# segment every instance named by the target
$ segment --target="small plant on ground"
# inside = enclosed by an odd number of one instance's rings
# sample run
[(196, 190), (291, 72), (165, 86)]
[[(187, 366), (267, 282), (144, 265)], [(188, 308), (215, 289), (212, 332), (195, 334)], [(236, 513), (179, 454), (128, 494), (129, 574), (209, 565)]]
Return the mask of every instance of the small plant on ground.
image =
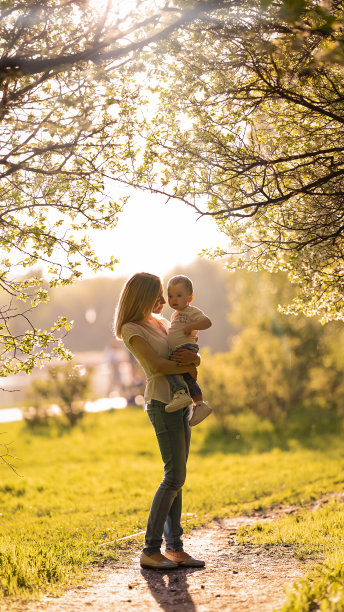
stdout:
[[(59, 419), (59, 412), (65, 417), (69, 426), (73, 426), (83, 417), (85, 402), (90, 394), (90, 376), (91, 372), (84, 367), (71, 363), (65, 365), (50, 367), (46, 376), (32, 381), (27, 391), (26, 397), (29, 407), (24, 413), (24, 419), (29, 426), (33, 426), (39, 424), (48, 424), (53, 420)], [(55, 410), (57, 405), (60, 410)]]

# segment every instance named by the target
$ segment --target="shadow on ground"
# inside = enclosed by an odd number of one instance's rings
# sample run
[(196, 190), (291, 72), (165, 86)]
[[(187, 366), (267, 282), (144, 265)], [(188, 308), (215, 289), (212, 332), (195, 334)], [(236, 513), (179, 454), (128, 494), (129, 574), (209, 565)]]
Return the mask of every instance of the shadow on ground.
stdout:
[(192, 612), (196, 611), (195, 603), (189, 591), (188, 576), (200, 570), (191, 568), (176, 572), (161, 572), (141, 569), (141, 576), (144, 578), (151, 593), (160, 608), (168, 612), (174, 612), (179, 603), (185, 612)]

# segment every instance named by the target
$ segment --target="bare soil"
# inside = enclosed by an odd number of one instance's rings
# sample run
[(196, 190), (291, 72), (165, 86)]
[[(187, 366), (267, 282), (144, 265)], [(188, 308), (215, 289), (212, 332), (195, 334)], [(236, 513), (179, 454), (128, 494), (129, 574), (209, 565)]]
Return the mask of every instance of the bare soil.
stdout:
[(206, 567), (201, 569), (181, 569), (164, 572), (141, 569), (139, 565), (139, 546), (130, 560), (122, 563), (114, 562), (94, 569), (88, 580), (78, 587), (68, 590), (62, 597), (47, 596), (38, 601), (14, 606), (16, 611), (78, 612), (93, 610), (99, 612), (120, 610), (124, 612), (139, 610), (146, 612), (164, 611), (169, 612), (210, 612), (222, 610), (228, 612), (271, 612), (282, 605), (285, 599), (285, 587), (290, 585), (308, 569), (308, 563), (295, 559), (291, 550), (284, 547), (269, 548), (238, 544), (235, 537), (238, 527), (252, 525), (258, 521), (272, 520), (285, 513), (298, 511), (295, 507), (284, 507), (279, 510), (257, 513), (251, 517), (236, 517), (213, 521), (210, 525), (193, 531), (184, 538), (185, 549), (194, 556), (206, 560)]

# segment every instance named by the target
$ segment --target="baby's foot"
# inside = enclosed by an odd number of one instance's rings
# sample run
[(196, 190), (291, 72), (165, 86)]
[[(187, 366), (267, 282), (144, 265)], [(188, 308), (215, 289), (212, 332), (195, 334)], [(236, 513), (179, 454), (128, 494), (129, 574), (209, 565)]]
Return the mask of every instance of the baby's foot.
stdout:
[(172, 412), (182, 409), (190, 405), (192, 400), (190, 396), (188, 395), (184, 389), (182, 389), (175, 392), (172, 400), (167, 405), (166, 404), (165, 411), (169, 413)]
[(194, 426), (200, 423), (201, 422), (211, 414), (212, 410), (212, 408), (206, 403), (208, 402), (201, 401), (197, 401), (193, 407), (193, 413), (189, 421), (189, 426)]

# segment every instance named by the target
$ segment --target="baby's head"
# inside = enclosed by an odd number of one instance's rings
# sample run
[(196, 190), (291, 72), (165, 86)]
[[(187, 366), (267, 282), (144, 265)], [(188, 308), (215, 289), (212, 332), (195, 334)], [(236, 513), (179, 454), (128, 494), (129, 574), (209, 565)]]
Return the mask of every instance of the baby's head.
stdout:
[(190, 304), (193, 298), (193, 286), (191, 280), (186, 276), (182, 275), (178, 275), (173, 277), (169, 280), (167, 289), (168, 295), (168, 302), (171, 307), (175, 310), (180, 311)]

